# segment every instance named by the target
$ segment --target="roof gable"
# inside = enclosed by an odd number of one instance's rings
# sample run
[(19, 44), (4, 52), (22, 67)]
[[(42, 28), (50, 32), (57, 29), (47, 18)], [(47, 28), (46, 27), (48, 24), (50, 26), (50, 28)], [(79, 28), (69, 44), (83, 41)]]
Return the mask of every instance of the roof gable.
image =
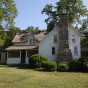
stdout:
[(12, 41), (13, 45), (14, 44), (24, 43), (31, 39), (36, 40), (34, 41), (39, 42), (45, 37), (46, 33), (45, 32), (41, 32), (36, 34), (34, 33), (26, 33), (16, 34)]

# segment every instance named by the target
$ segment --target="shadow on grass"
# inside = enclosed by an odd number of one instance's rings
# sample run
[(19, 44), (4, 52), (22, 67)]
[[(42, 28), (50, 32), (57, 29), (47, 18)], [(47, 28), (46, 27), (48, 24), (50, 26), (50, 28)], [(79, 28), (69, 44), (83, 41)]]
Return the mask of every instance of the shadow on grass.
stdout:
[(48, 70), (43, 68), (41, 68), (37, 67), (39, 68), (25, 64), (21, 65), (23, 64), (16, 65), (12, 65), (0, 64), (0, 67), (10, 67), (20, 69), (24, 69), (31, 70), (29, 69), (42, 72), (68, 72), (73, 73), (71, 72), (81, 73), (79, 72), (84, 73), (88, 73), (88, 71), (70, 71), (72, 70), (64, 71), (59, 71), (55, 70), (57, 71)]
[(20, 65), (7, 65), (5, 66), (14, 68), (21, 69), (31, 70), (29, 69), (42, 72), (56, 72), (54, 71), (49, 70), (39, 67), (32, 66), (25, 64), (21, 65), (23, 64), (18, 64)]

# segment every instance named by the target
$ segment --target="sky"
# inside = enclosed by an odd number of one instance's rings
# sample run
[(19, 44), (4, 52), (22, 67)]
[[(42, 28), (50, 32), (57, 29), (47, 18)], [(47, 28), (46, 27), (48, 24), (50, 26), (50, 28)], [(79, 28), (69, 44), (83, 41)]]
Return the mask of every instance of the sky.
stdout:
[[(15, 0), (16, 6), (18, 11), (18, 15), (15, 20), (16, 26), (22, 28), (20, 29), (25, 29), (29, 26), (39, 27), (41, 29), (46, 29), (46, 25), (45, 21), (44, 21), (46, 16), (42, 14), (41, 13), (42, 10), (46, 4), (50, 2), (53, 3), (58, 0)], [(88, 9), (88, 0), (83, 0), (84, 3), (87, 7)]]

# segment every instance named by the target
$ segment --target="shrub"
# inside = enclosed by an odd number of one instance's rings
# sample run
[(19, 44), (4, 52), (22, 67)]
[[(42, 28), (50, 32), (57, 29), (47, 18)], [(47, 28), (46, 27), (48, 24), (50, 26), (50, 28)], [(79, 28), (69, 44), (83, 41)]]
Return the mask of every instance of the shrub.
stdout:
[(44, 61), (48, 61), (48, 59), (39, 55), (35, 55), (31, 56), (31, 58), (29, 60), (30, 65), (36, 68), (37, 67), (41, 67), (41, 63)]
[(87, 71), (88, 73), (88, 57), (83, 57), (78, 60), (79, 61), (83, 64), (84, 69), (83, 67), (83, 71)]
[(67, 64), (63, 63), (58, 63), (57, 66), (57, 71), (65, 72), (68, 71), (69, 68)]
[(74, 60), (68, 63), (69, 67), (69, 71), (78, 71), (76, 72), (82, 71), (86, 71), (87, 70), (87, 66), (86, 63), (82, 62), (84, 61), (76, 60)]
[(44, 61), (42, 64), (42, 66), (45, 70), (50, 71), (55, 71), (57, 67), (56, 62), (50, 61)]
[(83, 67), (82, 71), (87, 72), (88, 72), (88, 62), (82, 62), (83, 66)]
[(88, 72), (88, 63), (86, 63), (86, 72)]
[(40, 57), (40, 61), (41, 63), (45, 61), (48, 61), (48, 58), (41, 56)]
[(83, 57), (79, 59), (79, 61), (84, 62), (88, 62), (88, 57)]

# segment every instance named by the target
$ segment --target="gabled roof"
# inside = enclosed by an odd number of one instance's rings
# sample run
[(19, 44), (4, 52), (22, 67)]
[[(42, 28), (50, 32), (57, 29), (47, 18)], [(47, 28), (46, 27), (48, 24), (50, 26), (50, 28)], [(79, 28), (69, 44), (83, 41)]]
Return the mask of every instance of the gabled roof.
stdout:
[(45, 36), (46, 34), (46, 32), (41, 32), (36, 34), (32, 33), (28, 33), (16, 34), (13, 40), (12, 39), (12, 43), (20, 43), (24, 42), (24, 41), (23, 37), (27, 36), (31, 37), (29, 36), (34, 35), (35, 39), (40, 42)]
[[(43, 40), (46, 34), (46, 32), (41, 32), (36, 34), (32, 33), (28, 33), (16, 34), (13, 40), (12, 39), (12, 43), (15, 45), (9, 46), (8, 48), (6, 48), (7, 51), (12, 50), (27, 50), (34, 49), (38, 48), (39, 44), (40, 41)], [(28, 37), (26, 36), (30, 37), (32, 34), (37, 42), (36, 41), (34, 45), (26, 44), (24, 43), (25, 37)], [(16, 43), (17, 44), (15, 44), (15, 43)]]
[(17, 42), (15, 43), (19, 42), (18, 43), (23, 41), (21, 39), (22, 35), (18, 35), (17, 33), (12, 41), (13, 43)]
[(46, 32), (42, 32), (40, 33), (35, 35), (36, 40), (40, 41), (39, 42), (45, 38), (46, 34)]

